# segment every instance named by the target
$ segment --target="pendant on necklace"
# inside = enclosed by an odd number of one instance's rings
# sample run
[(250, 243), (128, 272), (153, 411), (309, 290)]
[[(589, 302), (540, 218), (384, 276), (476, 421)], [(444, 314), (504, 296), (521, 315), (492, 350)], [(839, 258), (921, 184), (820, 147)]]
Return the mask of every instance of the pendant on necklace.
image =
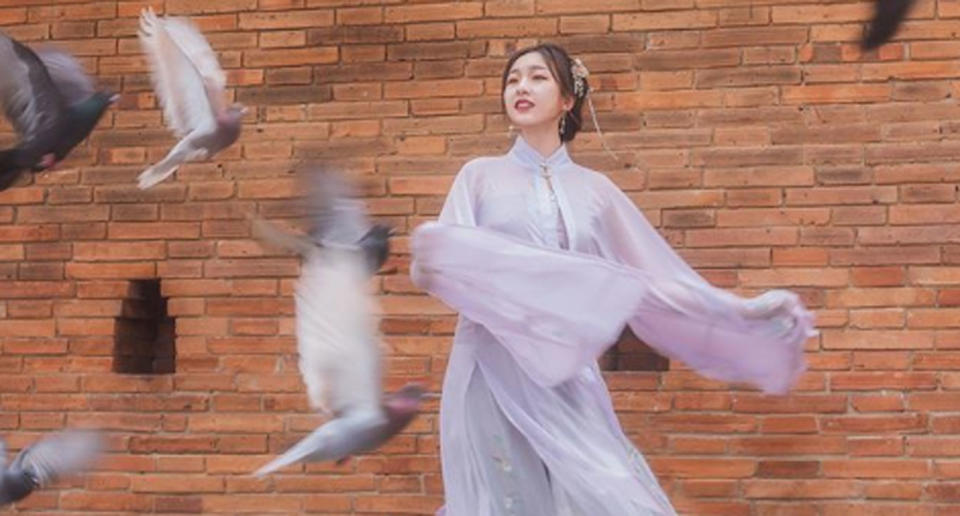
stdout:
[(541, 164), (541, 175), (547, 183), (549, 191), (549, 197), (552, 202), (556, 202), (556, 194), (553, 187), (551, 179), (551, 175), (548, 168), (547, 164)]

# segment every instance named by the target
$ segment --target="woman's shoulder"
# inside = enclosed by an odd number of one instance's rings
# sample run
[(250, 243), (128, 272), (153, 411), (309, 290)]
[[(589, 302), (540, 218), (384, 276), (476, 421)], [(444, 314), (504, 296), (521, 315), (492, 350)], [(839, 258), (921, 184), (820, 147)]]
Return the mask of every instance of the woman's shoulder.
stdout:
[(612, 188), (620, 190), (611, 179), (605, 174), (599, 171), (590, 168), (575, 162), (573, 162), (573, 168), (582, 179), (590, 184), (598, 188), (607, 189)]
[(507, 158), (504, 154), (500, 156), (481, 156), (475, 157), (469, 160), (462, 166), (461, 171), (476, 170), (498, 165), (502, 164)]
[(462, 180), (471, 180), (485, 174), (483, 172), (502, 169), (505, 160), (505, 156), (480, 156), (468, 160), (461, 168), (457, 175)]

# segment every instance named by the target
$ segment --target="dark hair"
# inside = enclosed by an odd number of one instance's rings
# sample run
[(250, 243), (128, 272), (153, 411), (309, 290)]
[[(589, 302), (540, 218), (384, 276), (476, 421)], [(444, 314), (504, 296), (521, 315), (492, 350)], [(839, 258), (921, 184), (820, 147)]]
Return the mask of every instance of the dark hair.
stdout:
[(533, 52), (538, 52), (542, 56), (555, 80), (559, 85), (561, 94), (566, 97), (573, 98), (574, 103), (570, 110), (565, 113), (564, 129), (560, 134), (561, 142), (568, 142), (572, 140), (583, 125), (582, 113), (582, 106), (589, 89), (589, 85), (586, 78), (582, 78), (584, 87), (581, 95), (576, 96), (572, 69), (574, 64), (566, 50), (556, 44), (545, 43), (521, 49), (513, 53), (507, 62), (503, 72), (501, 88), (501, 98), (506, 85), (509, 73), (515, 61), (524, 55)]

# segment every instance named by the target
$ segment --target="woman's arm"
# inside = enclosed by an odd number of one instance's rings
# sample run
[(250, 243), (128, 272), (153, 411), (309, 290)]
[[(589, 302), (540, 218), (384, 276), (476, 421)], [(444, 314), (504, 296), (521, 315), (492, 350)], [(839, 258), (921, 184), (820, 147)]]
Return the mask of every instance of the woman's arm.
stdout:
[(786, 290), (772, 290), (753, 298), (744, 298), (713, 286), (687, 264), (647, 220), (631, 200), (607, 179), (604, 188), (608, 202), (600, 220), (596, 241), (603, 257), (631, 268), (646, 271), (651, 279), (647, 297), (628, 322), (634, 333), (663, 355), (680, 360), (705, 375), (724, 380), (749, 382), (771, 392), (785, 392), (805, 368), (803, 346), (807, 338), (815, 336), (812, 314), (806, 310), (798, 296)]
[(749, 382), (769, 392), (785, 392), (804, 369), (803, 344), (812, 333), (812, 318), (793, 293), (776, 290), (755, 302), (711, 286), (677, 255), (619, 189), (613, 200), (630, 205), (614, 206), (604, 214), (595, 237), (603, 257), (541, 247), (483, 229), (451, 224), (424, 224), (413, 233), (412, 248), (421, 278), (418, 284), (469, 319), (482, 325), (498, 339), (532, 378), (545, 385), (553, 385), (570, 378), (611, 346), (627, 324), (640, 338), (663, 355), (682, 361), (705, 375), (724, 380)]

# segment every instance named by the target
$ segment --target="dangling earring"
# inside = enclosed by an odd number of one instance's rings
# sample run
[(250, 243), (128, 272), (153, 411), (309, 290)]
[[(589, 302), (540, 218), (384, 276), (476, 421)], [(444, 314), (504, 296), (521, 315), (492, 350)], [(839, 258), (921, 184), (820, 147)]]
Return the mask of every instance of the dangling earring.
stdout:
[(565, 132), (565, 131), (567, 112), (564, 112), (560, 120), (559, 131), (561, 138), (562, 138)]
[(507, 131), (507, 134), (508, 138), (512, 138), (515, 134), (516, 130), (516, 128), (513, 124), (509, 124)]

